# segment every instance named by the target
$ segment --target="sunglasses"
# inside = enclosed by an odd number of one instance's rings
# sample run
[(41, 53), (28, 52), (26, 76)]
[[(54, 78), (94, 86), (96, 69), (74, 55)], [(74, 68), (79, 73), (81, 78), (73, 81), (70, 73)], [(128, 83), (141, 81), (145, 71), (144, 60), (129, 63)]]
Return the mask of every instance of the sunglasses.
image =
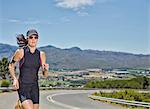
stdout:
[(32, 38), (37, 39), (38, 39), (38, 36), (32, 37), (34, 36), (29, 36), (29, 39), (34, 39)]

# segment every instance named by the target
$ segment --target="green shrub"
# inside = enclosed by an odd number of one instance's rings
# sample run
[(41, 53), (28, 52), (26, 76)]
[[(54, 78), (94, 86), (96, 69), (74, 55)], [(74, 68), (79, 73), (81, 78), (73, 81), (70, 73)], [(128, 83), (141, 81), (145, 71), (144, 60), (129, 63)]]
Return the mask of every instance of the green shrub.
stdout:
[(97, 93), (97, 92), (92, 95), (105, 97), (111, 98), (114, 98), (128, 100), (134, 101), (145, 102), (150, 102), (150, 93), (139, 93), (138, 91), (134, 90), (125, 90), (118, 92), (114, 92), (110, 93), (102, 92)]
[(1, 87), (9, 87), (10, 83), (10, 81), (6, 80), (2, 80), (1, 85)]
[(97, 80), (86, 82), (88, 83), (84, 86), (87, 88), (104, 88), (108, 89), (112, 88), (116, 88), (123, 89), (121, 88), (128, 89), (150, 89), (150, 78), (146, 77), (142, 77), (144, 76), (140, 77), (133, 78), (129, 80), (111, 80), (97, 81)]
[(150, 102), (150, 99), (145, 99), (143, 100), (141, 101), (143, 102)]

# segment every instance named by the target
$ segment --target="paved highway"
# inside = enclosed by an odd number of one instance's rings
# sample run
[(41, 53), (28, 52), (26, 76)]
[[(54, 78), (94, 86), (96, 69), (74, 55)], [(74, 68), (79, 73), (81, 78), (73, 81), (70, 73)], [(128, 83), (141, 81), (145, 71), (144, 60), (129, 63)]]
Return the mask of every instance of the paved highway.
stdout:
[[(49, 91), (41, 91), (40, 94), (40, 109), (126, 109), (117, 105), (113, 105), (97, 101), (95, 101), (87, 97), (88, 95), (96, 91), (94, 90), (53, 90)], [(13, 107), (18, 98), (17, 92), (13, 92), (9, 93), (1, 93), (0, 96), (0, 109), (13, 109)]]

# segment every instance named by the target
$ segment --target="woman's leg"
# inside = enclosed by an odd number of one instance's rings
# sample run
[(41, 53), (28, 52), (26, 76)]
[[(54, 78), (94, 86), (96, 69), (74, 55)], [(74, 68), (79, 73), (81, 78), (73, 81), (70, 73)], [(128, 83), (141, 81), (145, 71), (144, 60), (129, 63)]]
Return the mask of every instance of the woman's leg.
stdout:
[(23, 109), (34, 109), (33, 106), (33, 102), (30, 100), (26, 100), (22, 102)]
[(39, 109), (39, 104), (33, 104), (33, 106), (34, 108), (32, 109)]
[(33, 109), (39, 109), (39, 89), (38, 84), (34, 84), (32, 87), (31, 94), (30, 92), (33, 104)]

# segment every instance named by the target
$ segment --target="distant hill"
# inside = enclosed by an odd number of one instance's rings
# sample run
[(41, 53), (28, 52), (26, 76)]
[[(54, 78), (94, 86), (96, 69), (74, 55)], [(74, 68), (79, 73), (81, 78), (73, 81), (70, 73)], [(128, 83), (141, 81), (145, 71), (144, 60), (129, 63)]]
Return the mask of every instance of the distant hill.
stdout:
[[(46, 52), (47, 60), (47, 61), (50, 65), (50, 68), (55, 68), (62, 69), (60, 68), (75, 69), (96, 68), (148, 68), (150, 65), (150, 55), (136, 54), (120, 52), (107, 51), (89, 50), (83, 50), (78, 47), (74, 47), (67, 49), (62, 49), (54, 47), (55, 46), (47, 45), (49, 46), (40, 47), (39, 49)], [(5, 56), (6, 57), (10, 58), (17, 48), (16, 46), (12, 46), (7, 44), (0, 44), (0, 59)]]
[(4, 44), (0, 43), (0, 59), (3, 57), (8, 57), (10, 59), (12, 55), (15, 51), (17, 48), (16, 46), (8, 45), (9, 44)]

